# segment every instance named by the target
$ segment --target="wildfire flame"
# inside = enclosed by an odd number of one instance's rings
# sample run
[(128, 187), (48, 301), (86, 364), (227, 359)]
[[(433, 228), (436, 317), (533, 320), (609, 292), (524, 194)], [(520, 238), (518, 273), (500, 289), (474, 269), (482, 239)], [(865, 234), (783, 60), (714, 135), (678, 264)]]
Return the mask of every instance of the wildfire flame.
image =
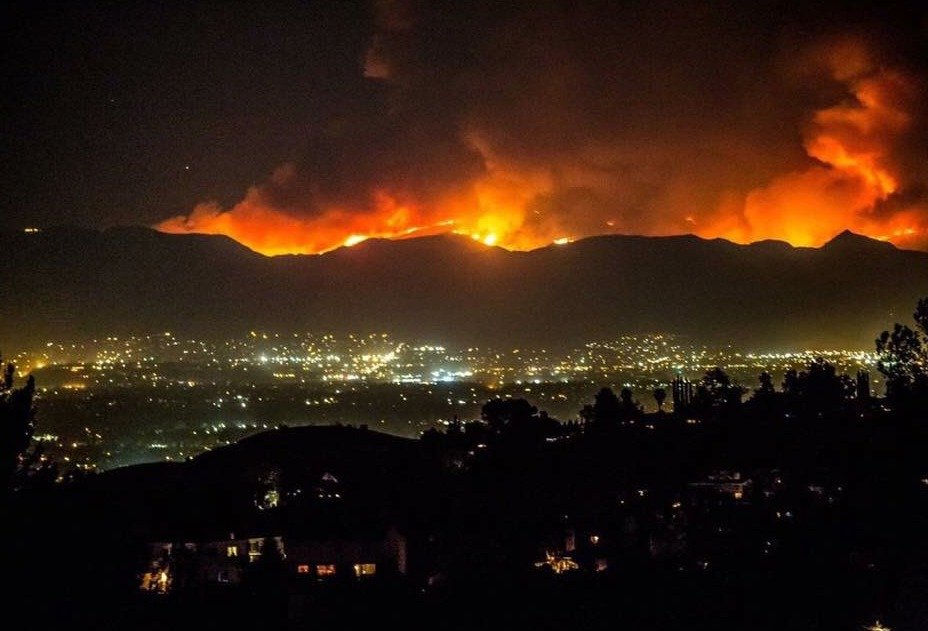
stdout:
[[(765, 185), (747, 192), (732, 191), (723, 204), (703, 208), (669, 209), (665, 218), (649, 223), (643, 231), (652, 234), (690, 233), (742, 242), (779, 238), (795, 245), (818, 246), (845, 229), (904, 245), (928, 246), (928, 210), (922, 201), (906, 205), (896, 201), (905, 185), (905, 173), (892, 152), (910, 128), (920, 86), (914, 77), (901, 70), (878, 66), (859, 43), (846, 42), (820, 50), (815, 63), (847, 93), (842, 101), (814, 112), (803, 132), (803, 147), (810, 160), (809, 167), (775, 177)], [(601, 233), (636, 232), (635, 227), (608, 215), (580, 224), (567, 213), (545, 212), (542, 201), (565, 189), (589, 188), (604, 191), (622, 174), (589, 176), (568, 165), (529, 166), (498, 154), (490, 141), (472, 129), (463, 139), (483, 162), (482, 173), (444, 193), (422, 194), (399, 182), (375, 182), (365, 202), (348, 204), (315, 200), (282, 205), (274, 192), (298, 187), (299, 174), (292, 164), (279, 168), (265, 184), (251, 187), (242, 201), (227, 210), (212, 202), (198, 204), (189, 215), (170, 218), (155, 226), (163, 232), (224, 234), (263, 254), (317, 253), (358, 244), (370, 238), (399, 239), (441, 233), (463, 234), (486, 245), (523, 250), (553, 244), (565, 244), (577, 238)], [(622, 205), (613, 194), (610, 203)]]
[(367, 207), (357, 208), (330, 207), (311, 215), (281, 209), (272, 202), (270, 189), (286, 188), (300, 176), (292, 165), (281, 166), (264, 186), (251, 186), (243, 200), (227, 211), (214, 202), (198, 204), (189, 215), (170, 218), (156, 225), (157, 230), (169, 233), (194, 233), (226, 235), (257, 251), (267, 255), (320, 253), (340, 247), (351, 247), (370, 238), (399, 239), (444, 233), (465, 235), (488, 246), (497, 245), (511, 249), (530, 249), (551, 243), (555, 236), (522, 230), (523, 218), (531, 201), (551, 187), (545, 176), (517, 171), (496, 162), (485, 145), (473, 139), (474, 147), (485, 156), (486, 176), (428, 204), (417, 201), (413, 195), (385, 187), (375, 190)]
[(819, 60), (832, 79), (846, 86), (848, 98), (839, 104), (816, 111), (804, 132), (804, 149), (817, 163), (804, 170), (785, 174), (746, 194), (740, 214), (743, 220), (735, 225), (725, 220), (697, 227), (697, 232), (705, 236), (721, 236), (740, 242), (768, 239), (781, 239), (800, 246), (818, 246), (845, 229), (901, 244), (923, 242), (928, 232), (925, 207), (894, 208), (891, 212), (881, 212), (881, 206), (900, 190), (901, 170), (896, 164), (893, 149), (912, 124), (910, 113), (919, 87), (915, 78), (901, 71), (877, 66), (859, 43), (844, 41), (829, 47)]

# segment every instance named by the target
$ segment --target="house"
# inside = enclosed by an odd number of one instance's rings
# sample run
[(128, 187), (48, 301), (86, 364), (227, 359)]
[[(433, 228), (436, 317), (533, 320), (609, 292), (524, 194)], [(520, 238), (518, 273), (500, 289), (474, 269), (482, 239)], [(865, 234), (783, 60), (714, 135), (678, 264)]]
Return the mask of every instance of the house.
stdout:
[(366, 524), (362, 527), (330, 524), (323, 528), (315, 527), (290, 528), (287, 532), (267, 537), (257, 536), (242, 537), (230, 532), (228, 537), (177, 543), (153, 542), (149, 547), (149, 564), (141, 577), (140, 588), (145, 591), (163, 593), (195, 587), (233, 585), (242, 583), (249, 565), (258, 562), (265, 553), (268, 542), (274, 542), (288, 574), (297, 581), (343, 578), (365, 579), (375, 576), (405, 576), (407, 569), (406, 537), (395, 527)]
[(360, 531), (341, 533), (335, 536), (322, 538), (296, 538), (288, 540), (286, 561), (289, 568), (300, 577), (323, 579), (346, 576), (360, 578), (378, 575), (405, 575), (407, 570), (407, 560), (406, 539), (395, 527), (391, 526), (384, 531)]
[(742, 478), (741, 472), (719, 471), (709, 475), (707, 479), (703, 481), (689, 483), (688, 487), (697, 494), (709, 498), (727, 498), (737, 501), (744, 499), (753, 484), (751, 478)]

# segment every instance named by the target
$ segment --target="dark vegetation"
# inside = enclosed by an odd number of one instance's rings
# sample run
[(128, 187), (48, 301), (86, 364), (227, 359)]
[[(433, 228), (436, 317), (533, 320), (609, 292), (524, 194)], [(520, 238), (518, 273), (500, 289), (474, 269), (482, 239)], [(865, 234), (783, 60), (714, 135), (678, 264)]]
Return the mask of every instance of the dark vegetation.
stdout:
[[(672, 383), (673, 411), (665, 411), (666, 388), (651, 392), (661, 411), (645, 414), (633, 391), (602, 388), (572, 421), (558, 422), (522, 398), (487, 401), (481, 421), (452, 421), (444, 431), (429, 431), (419, 441), (397, 438), (359, 427), (279, 428), (183, 462), (130, 467), (88, 477), (64, 479), (31, 450), (29, 440), (36, 421), (32, 380), (17, 388), (10, 368), (2, 384), (4, 564), (13, 579), (4, 594), (30, 615), (33, 628), (361, 628), (396, 625), (401, 628), (752, 629), (858, 629), (879, 619), (895, 630), (924, 629), (928, 616), (924, 595), (928, 581), (928, 300), (919, 301), (912, 328), (900, 324), (876, 340), (887, 396), (873, 398), (866, 375), (840, 375), (824, 360), (778, 377), (763, 373), (752, 390), (732, 382), (722, 369), (709, 370), (696, 384)], [(182, 586), (183, 551), (171, 560), (177, 583), (168, 595), (139, 591), (151, 541), (203, 541), (235, 526), (271, 537), (298, 523), (321, 529), (335, 523), (357, 527), (377, 522), (396, 525), (408, 540), (408, 574), (361, 581), (298, 582), (284, 557), (269, 552), (244, 568), (241, 584)], [(321, 491), (304, 500), (300, 492), (338, 476), (339, 496)], [(272, 487), (282, 500), (273, 507), (260, 506)]]

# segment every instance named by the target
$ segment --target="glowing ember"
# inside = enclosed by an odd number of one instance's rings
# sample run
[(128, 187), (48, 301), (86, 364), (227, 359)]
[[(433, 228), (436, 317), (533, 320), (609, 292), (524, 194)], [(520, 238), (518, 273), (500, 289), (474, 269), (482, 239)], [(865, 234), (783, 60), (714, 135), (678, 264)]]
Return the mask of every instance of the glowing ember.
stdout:
[(353, 234), (348, 237), (343, 244), (347, 247), (351, 247), (368, 239), (368, 236)]

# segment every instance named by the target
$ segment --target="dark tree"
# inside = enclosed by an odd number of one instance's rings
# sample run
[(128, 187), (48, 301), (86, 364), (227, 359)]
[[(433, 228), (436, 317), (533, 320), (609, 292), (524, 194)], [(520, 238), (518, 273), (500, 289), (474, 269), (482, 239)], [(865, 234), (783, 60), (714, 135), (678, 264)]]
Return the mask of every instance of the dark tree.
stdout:
[(797, 370), (790, 368), (784, 375), (784, 381), (782, 385), (783, 391), (789, 399), (793, 400), (798, 398), (800, 395), (800, 388), (799, 375)]
[(641, 407), (639, 403), (634, 400), (632, 389), (624, 386), (620, 393), (621, 407), (621, 416), (623, 420), (628, 420), (637, 418), (641, 413)]
[(892, 331), (883, 331), (876, 340), (876, 348), (878, 355), (878, 369), (885, 376), (887, 398), (894, 407), (901, 408), (928, 406), (928, 298), (923, 298), (918, 303), (913, 317), (916, 325), (915, 330), (904, 324), (896, 323)]
[(516, 399), (494, 399), (484, 404), (481, 410), (482, 419), (487, 423), (492, 430), (499, 432), (511, 425), (521, 425), (531, 421), (538, 411), (536, 407), (532, 406), (528, 401), (522, 398)]
[(707, 417), (726, 412), (739, 406), (745, 389), (733, 383), (726, 372), (718, 366), (706, 372), (696, 389), (694, 400), (694, 407)]
[(598, 424), (613, 423), (618, 422), (622, 412), (622, 406), (619, 399), (611, 388), (603, 387), (594, 397), (594, 403), (592, 407), (592, 411), (593, 421)]
[(658, 407), (658, 412), (663, 412), (663, 406), (666, 399), (667, 394), (665, 388), (659, 387), (654, 389), (652, 394)]
[(784, 411), (784, 402), (786, 395), (783, 393), (777, 392), (774, 386), (772, 374), (764, 370), (759, 376), (759, 386), (755, 389), (752, 397), (750, 403), (752, 410), (759, 418), (772, 418), (776, 416), (780, 416)]
[(0, 382), (0, 492), (6, 493), (13, 488), (15, 478), (28, 462), (27, 452), (35, 429), (34, 419), (35, 413), (33, 402), (35, 390), (34, 378), (30, 375), (24, 387), (14, 388), (14, 377), (15, 367), (11, 364), (7, 364)]
[(775, 392), (772, 376), (769, 372), (765, 371), (759, 375), (759, 381), (760, 385), (755, 394), (769, 395)]
[(243, 569), (242, 586), (247, 589), (253, 599), (254, 611), (261, 617), (260, 628), (280, 628), (281, 617), (286, 610), (287, 592), (287, 569), (284, 557), (279, 548), (277, 540), (272, 537), (264, 537), (261, 546), (261, 554), (252, 562), (245, 564)]
[(842, 413), (849, 402), (854, 398), (855, 388), (853, 380), (846, 375), (838, 375), (835, 366), (821, 358), (815, 358), (806, 369), (798, 373), (794, 370), (788, 371), (783, 388), (787, 391), (788, 404), (794, 413), (818, 416), (836, 416)]
[(595, 420), (595, 415), (594, 406), (590, 404), (585, 404), (579, 413), (580, 419), (586, 424), (593, 423)]

